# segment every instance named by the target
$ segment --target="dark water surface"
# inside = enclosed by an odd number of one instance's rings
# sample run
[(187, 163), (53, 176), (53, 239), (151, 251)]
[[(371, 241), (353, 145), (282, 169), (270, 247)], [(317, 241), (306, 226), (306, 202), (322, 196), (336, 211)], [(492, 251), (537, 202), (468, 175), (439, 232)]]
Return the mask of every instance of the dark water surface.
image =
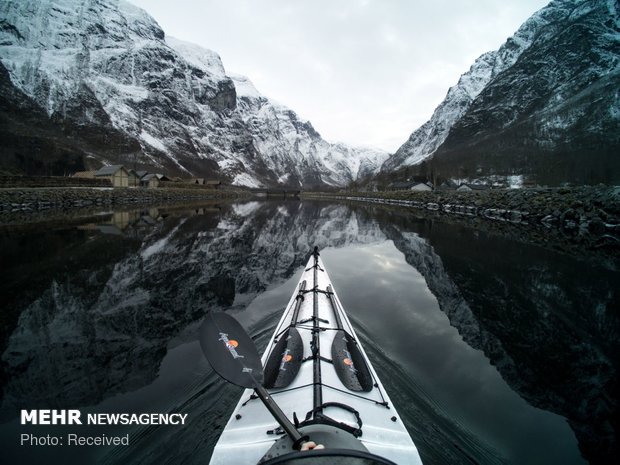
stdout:
[[(190, 210), (156, 210), (107, 214), (89, 222), (0, 230), (1, 293), (3, 302), (0, 324), (1, 374), (0, 435), (3, 463), (205, 464), (242, 390), (220, 381), (203, 359), (196, 332), (207, 310), (226, 310), (242, 321), (262, 351), (290, 296), (313, 247), (318, 246), (335, 287), (400, 415), (404, 418), (425, 464), (482, 463), (546, 464), (608, 464), (617, 462), (620, 277), (617, 259), (578, 258), (459, 225), (418, 216), (418, 211), (370, 206), (288, 201), (216, 205)], [(80, 408), (83, 416), (93, 412), (188, 413), (187, 424), (180, 426), (19, 425), (19, 410)], [(65, 437), (70, 433), (86, 436), (129, 435), (130, 447), (46, 446), (20, 445), (20, 434)]]

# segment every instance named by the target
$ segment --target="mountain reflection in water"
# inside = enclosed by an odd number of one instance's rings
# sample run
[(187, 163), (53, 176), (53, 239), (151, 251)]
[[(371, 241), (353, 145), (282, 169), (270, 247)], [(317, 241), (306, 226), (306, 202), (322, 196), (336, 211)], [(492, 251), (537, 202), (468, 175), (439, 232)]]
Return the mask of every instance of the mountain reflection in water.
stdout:
[[(369, 355), (427, 463), (611, 463), (617, 456), (619, 302), (620, 276), (615, 265), (576, 258), (466, 228), (421, 217), (411, 210), (290, 201), (286, 202), (254, 202), (180, 211), (117, 212), (86, 224), (6, 231), (0, 238), (0, 251), (5, 276), (0, 288), (5, 301), (0, 338), (2, 353), (2, 394), (0, 434), (4, 456), (21, 463), (39, 463), (42, 459), (93, 463), (205, 463), (241, 391), (224, 383), (211, 371), (199, 350), (195, 331), (207, 310), (227, 310), (239, 318), (263, 349), (315, 244), (320, 248), (331, 277)], [(79, 408), (84, 412), (187, 412), (189, 423), (183, 427), (83, 426), (80, 434), (131, 434), (130, 448), (20, 448), (18, 436), (28, 428), (18, 426), (20, 408)], [(70, 427), (32, 427), (34, 434), (76, 432)]]

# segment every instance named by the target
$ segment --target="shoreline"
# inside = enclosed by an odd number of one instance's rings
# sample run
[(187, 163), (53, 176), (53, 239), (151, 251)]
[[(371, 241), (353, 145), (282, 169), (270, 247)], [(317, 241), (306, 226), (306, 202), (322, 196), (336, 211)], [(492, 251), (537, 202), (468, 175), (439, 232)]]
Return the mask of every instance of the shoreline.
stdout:
[(338, 193), (316, 192), (304, 192), (301, 197), (308, 198), (349, 200), (407, 206), (420, 209), (464, 216), (477, 217), (520, 224), (533, 224), (554, 225), (570, 229), (576, 226), (597, 229), (600, 225), (614, 230), (620, 227), (620, 187), (593, 187), (557, 188), (517, 189), (504, 189), (464, 192), (450, 191), (428, 191), (342, 192)]
[(448, 191), (433, 191), (423, 192), (407, 191), (326, 193), (322, 192), (304, 193), (301, 198), (319, 200), (334, 200), (352, 202), (359, 204), (406, 208), (423, 215), (441, 217), (487, 229), (512, 229), (524, 234), (537, 243), (558, 241), (568, 246), (582, 248), (584, 253), (589, 250), (616, 255), (620, 253), (620, 187), (595, 186), (591, 187), (520, 189), (507, 189), (464, 192)]
[[(533, 242), (541, 243), (558, 242), (559, 247), (580, 248), (582, 253), (592, 251), (617, 256), (620, 252), (620, 187), (595, 186), (567, 188), (508, 189), (464, 192), (450, 191), (416, 192), (412, 191), (362, 192), (303, 192), (300, 199), (348, 202), (364, 205), (405, 208), (424, 216), (445, 218), (479, 228), (513, 230), (509, 235), (525, 235)], [(230, 200), (261, 199), (242, 189), (228, 189), (216, 190), (176, 188), (167, 186), (153, 189), (141, 188), (62, 187), (28, 188), (0, 188), (0, 227), (10, 227), (47, 222), (72, 221), (104, 211), (129, 210), (152, 207), (169, 207)]]
[(79, 187), (46, 187), (38, 188), (24, 187), (22, 188), (8, 188), (0, 189), (0, 224), (13, 224), (28, 223), (54, 216), (62, 216), (75, 217), (95, 210), (136, 208), (152, 206), (168, 206), (177, 204), (234, 199), (242, 199), (251, 197), (248, 193), (241, 190), (216, 190), (173, 188), (168, 187), (151, 189), (145, 188)]

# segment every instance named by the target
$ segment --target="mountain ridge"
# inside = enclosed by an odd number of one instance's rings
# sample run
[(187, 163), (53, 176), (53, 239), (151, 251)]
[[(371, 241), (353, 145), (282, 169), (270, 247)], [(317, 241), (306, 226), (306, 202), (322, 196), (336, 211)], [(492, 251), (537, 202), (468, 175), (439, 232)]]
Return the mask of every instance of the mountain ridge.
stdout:
[[(254, 187), (285, 185), (297, 187), (342, 186), (356, 179), (359, 173), (375, 170), (387, 156), (386, 152), (363, 150), (324, 141), (310, 123), (299, 118), (295, 112), (258, 94), (238, 98), (234, 80), (228, 76), (217, 53), (167, 36), (158, 24), (143, 10), (124, 1), (53, 0), (44, 4), (30, 0), (16, 2), (9, 0), (0, 6), (0, 58), (14, 86), (46, 112), (48, 120), (71, 140), (71, 150), (87, 169), (113, 163), (155, 168), (179, 176), (219, 177), (233, 184)], [(10, 155), (15, 148), (3, 143), (1, 159), (7, 170), (24, 171), (29, 165), (19, 161), (32, 156), (24, 147), (18, 157)], [(100, 144), (84, 141), (83, 132), (93, 134)], [(67, 132), (67, 126), (76, 126), (79, 131)], [(46, 161), (40, 159), (30, 165), (45, 165)], [(30, 140), (41, 139), (34, 130)], [(111, 135), (115, 140), (112, 148), (107, 139)]]
[(620, 182), (620, 165), (616, 155), (620, 147), (620, 98), (617, 89), (620, 84), (618, 49), (620, 42), (620, 21), (616, 5), (610, 0), (555, 0), (529, 18), (499, 50), (482, 55), (450, 90), (429, 121), (412, 133), (410, 137), (382, 167), (384, 173), (416, 165), (422, 174), (429, 172), (446, 177), (468, 178), (492, 175), (524, 175), (534, 182), (553, 185), (567, 182), (579, 184)]

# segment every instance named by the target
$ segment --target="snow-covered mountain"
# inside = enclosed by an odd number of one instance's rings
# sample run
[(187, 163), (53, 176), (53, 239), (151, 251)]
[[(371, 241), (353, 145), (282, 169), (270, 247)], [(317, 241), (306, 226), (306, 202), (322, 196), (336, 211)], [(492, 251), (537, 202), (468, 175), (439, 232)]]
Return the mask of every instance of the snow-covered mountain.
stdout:
[(330, 143), (324, 140), (308, 121), (302, 119), (290, 109), (261, 95), (247, 77), (238, 75), (231, 75), (237, 92), (237, 107), (242, 119), (252, 138), (254, 149), (259, 153), (270, 154), (265, 159), (271, 171), (282, 174), (277, 183), (295, 185), (298, 180), (305, 180), (305, 184), (316, 185), (324, 184), (342, 186), (368, 174), (378, 172), (382, 163), (389, 155), (385, 152), (370, 148), (353, 147), (338, 143)]
[[(118, 162), (138, 167), (157, 167), (171, 174), (222, 177), (235, 184), (251, 186), (287, 185), (292, 186), (343, 185), (376, 168), (388, 155), (378, 150), (356, 149), (324, 141), (308, 121), (304, 121), (291, 110), (262, 96), (245, 77), (228, 77), (219, 56), (215, 52), (165, 36), (164, 32), (146, 12), (122, 0), (1, 0), (0, 5), (0, 58), (5, 78), (1, 97), (4, 120), (24, 119), (24, 108), (33, 105), (42, 110), (35, 124), (23, 124), (13, 131), (5, 129), (0, 160), (3, 168), (10, 171), (37, 171), (37, 167), (50, 165), (40, 152), (55, 154), (60, 167), (64, 157), (89, 167)], [(42, 131), (50, 122), (54, 124), (56, 132)], [(23, 148), (15, 140), (30, 140)], [(24, 127), (30, 128), (16, 136), (15, 132)]]
[(384, 163), (382, 170), (387, 171), (418, 164), (431, 158), (435, 172), (464, 176), (479, 174), (526, 174), (543, 181), (554, 182), (611, 182), (620, 180), (620, 167), (616, 156), (620, 151), (620, 53), (620, 24), (618, 3), (614, 0), (555, 0), (527, 20), (499, 50), (483, 54), (449, 91), (428, 122), (412, 133), (408, 141)]

